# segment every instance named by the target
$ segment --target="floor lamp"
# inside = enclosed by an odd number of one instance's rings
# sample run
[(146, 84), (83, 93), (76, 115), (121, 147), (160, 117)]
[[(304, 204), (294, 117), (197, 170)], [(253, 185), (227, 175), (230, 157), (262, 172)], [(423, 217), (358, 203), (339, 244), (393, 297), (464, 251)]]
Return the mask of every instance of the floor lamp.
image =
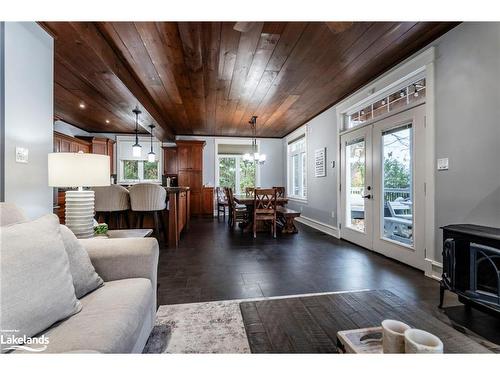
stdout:
[(79, 190), (68, 190), (65, 194), (66, 199), (65, 208), (65, 223), (73, 232), (79, 238), (88, 238), (93, 236), (94, 200), (94, 191), (90, 190), (83, 190), (83, 187), (110, 186), (110, 156), (86, 153), (62, 153), (49, 153), (48, 158), (48, 178), (49, 186), (65, 188), (75, 187)]

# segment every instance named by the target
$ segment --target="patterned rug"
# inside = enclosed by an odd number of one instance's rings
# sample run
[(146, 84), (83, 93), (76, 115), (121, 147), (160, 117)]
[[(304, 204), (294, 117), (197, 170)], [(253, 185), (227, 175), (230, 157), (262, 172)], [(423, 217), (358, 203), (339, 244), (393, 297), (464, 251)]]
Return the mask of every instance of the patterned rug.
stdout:
[[(159, 306), (155, 325), (143, 352), (144, 353), (251, 353), (239, 305), (240, 302), (270, 299), (277, 299), (304, 296), (303, 295), (277, 297), (208, 302)], [(316, 293), (312, 295), (335, 294), (333, 293)]]
[(250, 353), (250, 348), (247, 340), (244, 326), (239, 306), (239, 300), (223, 301), (159, 306), (156, 323), (145, 347), (143, 353)]

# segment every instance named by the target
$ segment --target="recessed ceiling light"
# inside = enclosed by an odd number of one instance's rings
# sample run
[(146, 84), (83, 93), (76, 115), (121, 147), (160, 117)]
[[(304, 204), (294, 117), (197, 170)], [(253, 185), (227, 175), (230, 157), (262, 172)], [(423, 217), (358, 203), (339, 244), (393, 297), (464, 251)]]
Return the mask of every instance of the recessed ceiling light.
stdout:
[(84, 103), (80, 103), (79, 106), (82, 110), (83, 109), (86, 107)]
[(110, 122), (111, 121), (107, 119), (105, 120), (106, 124), (109, 124)]

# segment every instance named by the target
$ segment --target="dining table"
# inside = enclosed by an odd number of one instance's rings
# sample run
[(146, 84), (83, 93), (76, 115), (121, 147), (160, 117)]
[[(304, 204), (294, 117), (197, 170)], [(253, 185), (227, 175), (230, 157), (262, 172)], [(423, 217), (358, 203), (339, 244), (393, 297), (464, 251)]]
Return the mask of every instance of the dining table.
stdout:
[[(253, 227), (253, 215), (254, 201), (254, 197), (244, 194), (235, 194), (234, 197), (234, 201), (239, 204), (244, 205), (247, 207), (248, 214), (248, 218), (247, 222), (240, 223), (240, 227), (245, 231), (250, 231)], [(277, 197), (276, 202), (277, 206), (285, 206), (288, 202), (288, 197)], [(262, 225), (258, 225), (258, 232), (265, 231)], [(262, 222), (259, 223), (262, 224)]]

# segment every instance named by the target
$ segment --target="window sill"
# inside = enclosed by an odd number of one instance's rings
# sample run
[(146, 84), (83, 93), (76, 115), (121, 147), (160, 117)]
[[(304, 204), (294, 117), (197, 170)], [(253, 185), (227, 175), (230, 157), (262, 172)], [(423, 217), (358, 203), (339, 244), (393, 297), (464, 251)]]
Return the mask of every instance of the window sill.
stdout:
[(307, 198), (301, 198), (297, 197), (289, 196), (287, 197), (289, 201), (291, 201), (301, 203), (306, 203), (307, 205)]

